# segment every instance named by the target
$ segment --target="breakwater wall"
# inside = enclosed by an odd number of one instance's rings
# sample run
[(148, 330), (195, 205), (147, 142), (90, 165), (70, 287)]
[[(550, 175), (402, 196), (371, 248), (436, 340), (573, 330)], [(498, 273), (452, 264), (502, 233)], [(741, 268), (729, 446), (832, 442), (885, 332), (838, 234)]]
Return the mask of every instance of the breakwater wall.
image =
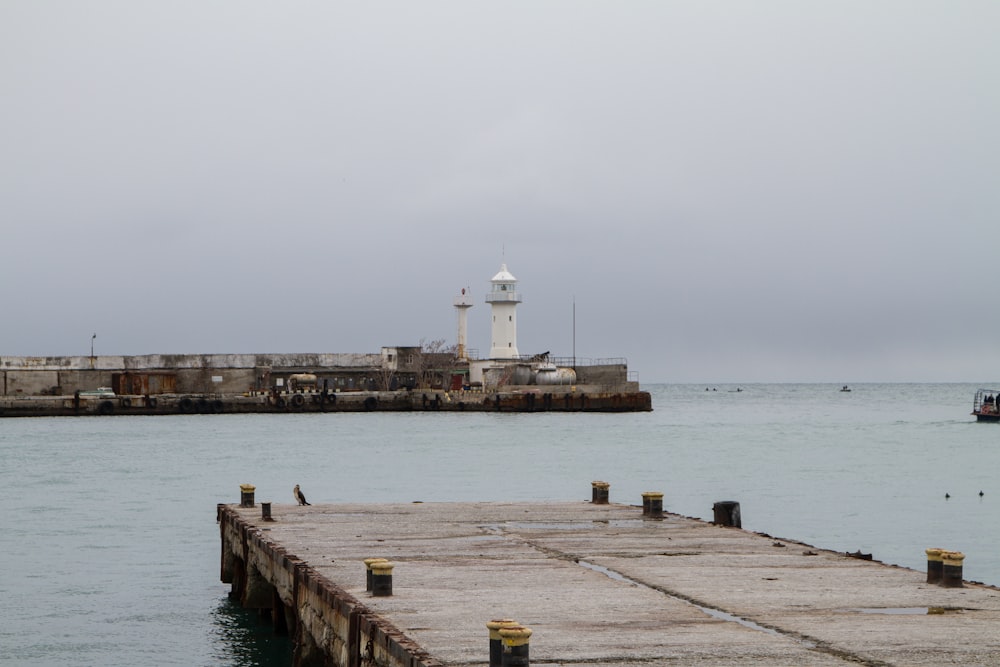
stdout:
[[(105, 387), (120, 395), (156, 395), (161, 394), (238, 395), (248, 392), (287, 389), (292, 378), (302, 373), (315, 376), (316, 387), (336, 391), (387, 391), (405, 388), (455, 389), (471, 385), (469, 362), (454, 359), (451, 355), (423, 353), (417, 348), (383, 348), (381, 353), (223, 354), (215, 354), (70, 357), (20, 357), (0, 356), (0, 397), (53, 396), (72, 396), (78, 391), (92, 391)], [(627, 365), (623, 359), (574, 359), (572, 363), (576, 377), (573, 384), (597, 386), (603, 392), (636, 390), (639, 384), (629, 380)], [(508, 382), (504, 388), (511, 389), (516, 383)]]
[(253, 389), (271, 388), (278, 380), (300, 372), (320, 370), (327, 379), (350, 388), (360, 388), (374, 380), (384, 361), (381, 354), (347, 353), (304, 353), (300, 354), (161, 354), (132, 356), (106, 355), (90, 357), (0, 357), (0, 396), (54, 395), (71, 396), (78, 390), (87, 391), (107, 387), (120, 394), (218, 393), (237, 394)]
[(265, 391), (240, 394), (191, 394), (119, 395), (111, 393), (97, 395), (0, 397), (0, 417), (140, 415), (329, 412), (386, 412), (419, 411), (452, 412), (633, 412), (653, 410), (649, 392), (633, 390), (607, 392), (596, 386), (575, 386), (551, 392), (514, 390), (502, 392), (467, 391), (421, 391), (285, 392)]

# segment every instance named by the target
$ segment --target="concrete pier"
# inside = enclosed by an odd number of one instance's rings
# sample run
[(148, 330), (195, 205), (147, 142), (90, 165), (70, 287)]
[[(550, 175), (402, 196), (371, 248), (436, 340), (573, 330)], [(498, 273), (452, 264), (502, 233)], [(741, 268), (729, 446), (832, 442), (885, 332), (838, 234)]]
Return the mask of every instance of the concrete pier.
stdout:
[[(233, 596), (252, 608), (270, 610), (276, 628), (294, 637), (297, 665), (390, 666), (489, 665), (491, 644), (485, 625), (493, 619), (511, 619), (531, 630), (531, 663), (569, 667), (663, 665), (1000, 665), (1000, 589), (969, 582), (957, 589), (926, 582), (926, 573), (670, 514), (652, 520), (637, 506), (583, 502), (552, 503), (272, 505), (272, 522), (263, 522), (259, 508), (220, 504), (218, 512), (222, 542), (222, 580), (233, 585)], [(393, 563), (392, 595), (379, 597), (366, 590), (367, 558), (385, 558)]]

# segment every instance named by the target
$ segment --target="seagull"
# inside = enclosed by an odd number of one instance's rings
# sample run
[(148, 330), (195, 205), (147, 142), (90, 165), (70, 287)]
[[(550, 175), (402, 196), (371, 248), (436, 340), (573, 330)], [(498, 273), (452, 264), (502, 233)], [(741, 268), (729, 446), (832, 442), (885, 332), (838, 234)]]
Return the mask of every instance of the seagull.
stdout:
[(299, 505), (310, 505), (310, 503), (306, 501), (305, 497), (300, 488), (298, 484), (296, 484), (293, 490), (293, 494)]
[(951, 498), (950, 497), (950, 494), (946, 492), (945, 497), (947, 499)]

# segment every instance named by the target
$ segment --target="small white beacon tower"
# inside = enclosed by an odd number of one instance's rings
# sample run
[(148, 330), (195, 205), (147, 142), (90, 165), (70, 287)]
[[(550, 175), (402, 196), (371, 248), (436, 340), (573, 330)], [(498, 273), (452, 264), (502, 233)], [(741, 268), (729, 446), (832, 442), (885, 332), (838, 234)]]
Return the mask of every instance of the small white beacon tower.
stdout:
[(508, 271), (505, 262), (499, 271), (492, 279), (492, 290), (486, 295), (486, 302), (492, 305), (492, 319), (490, 359), (515, 359), (519, 357), (516, 340), (516, 305), (521, 302), (521, 296), (516, 290), (517, 279)]
[(462, 288), (460, 295), (456, 296), (454, 302), (454, 306), (458, 314), (457, 351), (457, 359), (462, 360), (467, 360), (467, 310), (473, 306), (468, 289)]

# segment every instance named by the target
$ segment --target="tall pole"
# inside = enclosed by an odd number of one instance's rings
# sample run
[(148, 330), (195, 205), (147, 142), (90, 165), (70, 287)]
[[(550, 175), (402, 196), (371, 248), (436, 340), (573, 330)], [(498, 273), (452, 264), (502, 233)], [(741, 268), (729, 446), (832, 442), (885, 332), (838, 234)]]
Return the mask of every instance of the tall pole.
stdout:
[(575, 371), (576, 363), (576, 313), (575, 296), (574, 294), (572, 305), (572, 344), (573, 366)]
[(91, 345), (90, 366), (93, 370), (95, 361), (94, 354), (94, 342), (96, 338), (96, 333), (92, 334)]

